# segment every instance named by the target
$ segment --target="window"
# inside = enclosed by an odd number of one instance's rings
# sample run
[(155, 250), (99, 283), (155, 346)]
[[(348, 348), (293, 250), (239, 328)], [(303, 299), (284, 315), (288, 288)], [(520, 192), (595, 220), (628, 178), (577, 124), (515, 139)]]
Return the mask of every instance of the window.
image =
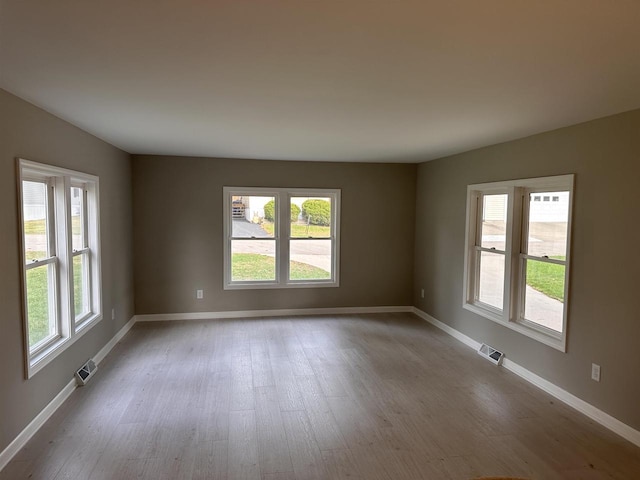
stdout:
[(98, 178), (94, 176), (24, 160), (18, 159), (21, 214), (24, 290), (25, 350), (27, 354), (27, 376), (33, 375), (102, 318), (100, 287), (100, 257), (98, 227)]
[(321, 189), (244, 188), (224, 187), (225, 246), (224, 251), (224, 289), (338, 286), (340, 190)]
[(571, 213), (574, 175), (561, 176), (472, 185), (468, 186), (467, 230), (465, 260), (465, 275), (464, 308), (479, 314), (565, 352), (566, 344), (567, 298), (568, 287)]

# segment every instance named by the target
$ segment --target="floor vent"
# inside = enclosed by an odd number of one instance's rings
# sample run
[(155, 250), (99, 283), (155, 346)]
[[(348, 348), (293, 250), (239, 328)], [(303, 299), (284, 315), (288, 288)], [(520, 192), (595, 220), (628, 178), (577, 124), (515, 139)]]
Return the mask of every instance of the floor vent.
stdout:
[(500, 365), (504, 356), (504, 353), (497, 350), (492, 347), (487, 345), (483, 343), (478, 350), (478, 354), (486, 358), (493, 363), (497, 365)]
[(94, 374), (97, 370), (97, 366), (93, 360), (89, 359), (80, 369), (76, 371), (75, 375), (77, 381), (79, 385), (85, 385)]

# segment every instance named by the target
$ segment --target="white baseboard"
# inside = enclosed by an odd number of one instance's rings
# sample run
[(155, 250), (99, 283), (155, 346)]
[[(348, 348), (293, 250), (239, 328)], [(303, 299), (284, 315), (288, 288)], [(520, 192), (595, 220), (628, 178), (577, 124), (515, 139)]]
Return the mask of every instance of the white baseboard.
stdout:
[[(0, 454), (0, 472), (11, 460), (26, 444), (32, 437), (56, 411), (74, 391), (77, 386), (75, 376), (55, 397), (18, 435)], [(94, 357), (94, 361), (98, 363), (104, 359), (109, 352), (117, 343), (131, 328), (135, 322), (135, 315), (116, 334)]]
[(94, 355), (93, 359), (96, 364), (99, 364), (107, 355), (120, 340), (126, 335), (136, 322), (136, 316), (133, 316), (114, 336), (98, 353)]
[(0, 471), (5, 467), (18, 452), (44, 424), (72, 393), (76, 387), (76, 381), (74, 377), (56, 396), (20, 433), (0, 454)]
[(444, 323), (440, 321), (423, 311), (419, 309), (414, 307), (413, 313), (455, 338), (466, 345), (476, 350), (480, 349), (481, 343), (474, 340), (466, 335)]
[(314, 315), (355, 314), (382, 313), (413, 312), (415, 307), (407, 306), (374, 306), (372, 307), (346, 307), (324, 308), (281, 309), (263, 310), (231, 311), (204, 312), (184, 313), (160, 314), (150, 314), (136, 315), (136, 321), (144, 322), (149, 321), (197, 320), (218, 319), (252, 318), (259, 317), (293, 316), (300, 315)]
[(617, 434), (634, 444), (640, 447), (640, 432), (576, 396), (528, 370), (507, 358), (503, 358), (503, 366), (507, 369), (575, 409)]
[[(573, 408), (632, 443), (640, 447), (640, 432), (567, 391), (543, 378), (505, 357), (502, 362), (503, 367), (531, 383), (569, 406)], [(476, 341), (414, 306), (413, 313), (470, 347), (476, 350), (480, 347), (481, 343)]]

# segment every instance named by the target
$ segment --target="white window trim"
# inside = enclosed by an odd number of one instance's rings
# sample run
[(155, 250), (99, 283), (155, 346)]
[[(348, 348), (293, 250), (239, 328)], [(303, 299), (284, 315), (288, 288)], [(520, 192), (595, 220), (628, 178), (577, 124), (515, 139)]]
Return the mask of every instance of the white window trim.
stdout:
[(97, 198), (93, 192), (93, 183), (84, 182), (71, 182), (70, 186), (82, 189), (82, 220), (83, 230), (82, 234), (84, 242), (82, 248), (78, 249), (72, 249), (71, 254), (71, 262), (77, 256), (84, 256), (87, 261), (87, 270), (83, 273), (84, 279), (84, 283), (92, 294), (89, 299), (88, 312), (79, 318), (74, 317), (76, 330), (83, 328), (85, 323), (94, 317), (95, 302), (93, 302), (94, 295), (93, 286), (95, 282), (92, 273), (93, 265), (92, 250), (91, 246), (99, 242), (99, 238), (93, 238), (96, 226), (92, 222), (96, 216), (88, 214), (96, 208), (92, 204), (93, 199)]
[[(253, 289), (307, 288), (339, 287), (340, 202), (341, 189), (287, 188), (241, 187), (224, 186), (223, 191), (224, 249), (224, 290)], [(274, 281), (231, 281), (231, 257), (232, 227), (231, 200), (232, 196), (274, 196), (277, 214), (274, 229), (274, 237), (276, 256), (276, 277)], [(330, 279), (308, 280), (288, 280), (290, 222), (279, 220), (289, 218), (290, 197), (328, 197), (332, 199), (331, 205), (332, 225), (331, 237), (332, 253), (332, 275)]]
[[(103, 318), (102, 308), (99, 188), (99, 178), (93, 175), (18, 158), (17, 165), (18, 210), (20, 225), (20, 238), (22, 273), (22, 287), (24, 344), (26, 377), (30, 378), (52, 361), (80, 338)], [(55, 260), (58, 270), (57, 281), (54, 286), (56, 299), (56, 312), (59, 335), (33, 350), (29, 347), (29, 331), (27, 315), (27, 293), (25, 255), (22, 181), (30, 179), (40, 181), (45, 179), (54, 189), (49, 207), (49, 224), (54, 226), (51, 235), (57, 247)], [(86, 229), (90, 263), (89, 271), (90, 313), (83, 317), (80, 322), (75, 321), (73, 297), (73, 276), (69, 267), (73, 261), (73, 253), (71, 238), (70, 186), (82, 186), (86, 193)]]
[[(465, 244), (463, 292), (463, 308), (563, 352), (566, 352), (567, 334), (567, 321), (569, 306), (569, 288), (573, 199), (574, 193), (574, 174), (477, 184), (467, 186), (467, 210)], [(563, 317), (563, 327), (560, 333), (537, 324), (520, 319), (523, 302), (521, 297), (524, 293), (521, 268), (522, 223), (528, 216), (527, 206), (523, 204), (523, 196), (531, 193), (556, 190), (569, 191), (567, 238), (567, 251), (565, 264), (565, 283)], [(504, 298), (502, 311), (475, 300), (478, 273), (475, 265), (476, 235), (478, 228), (478, 200), (483, 194), (508, 193), (506, 242), (505, 249)]]

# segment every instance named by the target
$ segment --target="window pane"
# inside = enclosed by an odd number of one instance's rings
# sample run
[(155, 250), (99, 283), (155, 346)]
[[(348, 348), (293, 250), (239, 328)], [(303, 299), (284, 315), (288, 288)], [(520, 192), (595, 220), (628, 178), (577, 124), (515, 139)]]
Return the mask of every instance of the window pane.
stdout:
[(274, 229), (275, 219), (277, 214), (275, 206), (275, 197), (271, 196), (232, 196), (232, 236), (235, 238), (263, 238), (274, 237)]
[[(543, 192), (530, 195), (528, 227), (528, 254), (536, 256), (547, 256), (551, 258), (562, 259), (566, 257), (569, 210), (569, 191)], [(536, 202), (534, 197), (542, 195), (547, 201)], [(559, 199), (552, 202), (548, 201), (550, 196)]]
[(81, 188), (71, 187), (70, 191), (71, 195), (71, 211), (72, 233), (72, 249), (77, 250), (81, 250), (86, 246), (84, 236), (84, 193)]
[(311, 280), (330, 279), (332, 267), (332, 241), (329, 239), (311, 239), (307, 240), (290, 240), (290, 271), (289, 276), (290, 280)]
[(479, 301), (492, 306), (501, 310), (503, 309), (505, 256), (502, 254), (480, 251), (478, 298)]
[(232, 240), (231, 273), (231, 281), (274, 281), (276, 277), (275, 248), (275, 240), (266, 240), (251, 239), (247, 240)]
[(73, 256), (73, 270), (74, 292), (74, 309), (76, 321), (89, 313), (89, 301), (88, 268), (89, 264), (88, 253)]
[(524, 260), (526, 269), (526, 283), (524, 316), (526, 320), (545, 326), (558, 332), (562, 332), (563, 322), (565, 279), (565, 266), (534, 260)]
[(481, 229), (481, 246), (487, 248), (493, 248), (504, 251), (506, 248), (506, 229), (508, 194), (498, 194), (494, 195), (483, 195), (483, 206), (482, 211), (483, 215)]
[(330, 238), (332, 225), (331, 210), (331, 198), (327, 197), (291, 197), (291, 238)]
[(45, 183), (40, 182), (22, 181), (23, 195), (23, 209), (24, 231), (25, 257), (25, 262), (28, 263), (35, 259), (41, 259), (48, 258), (50, 254), (49, 249), (48, 234), (49, 236), (47, 218), (48, 214), (47, 197), (47, 187)]
[(29, 334), (29, 346), (30, 348), (42, 341), (56, 334), (57, 330), (53, 296), (54, 292), (55, 266), (52, 264), (45, 264), (26, 271), (27, 309), (27, 318)]

